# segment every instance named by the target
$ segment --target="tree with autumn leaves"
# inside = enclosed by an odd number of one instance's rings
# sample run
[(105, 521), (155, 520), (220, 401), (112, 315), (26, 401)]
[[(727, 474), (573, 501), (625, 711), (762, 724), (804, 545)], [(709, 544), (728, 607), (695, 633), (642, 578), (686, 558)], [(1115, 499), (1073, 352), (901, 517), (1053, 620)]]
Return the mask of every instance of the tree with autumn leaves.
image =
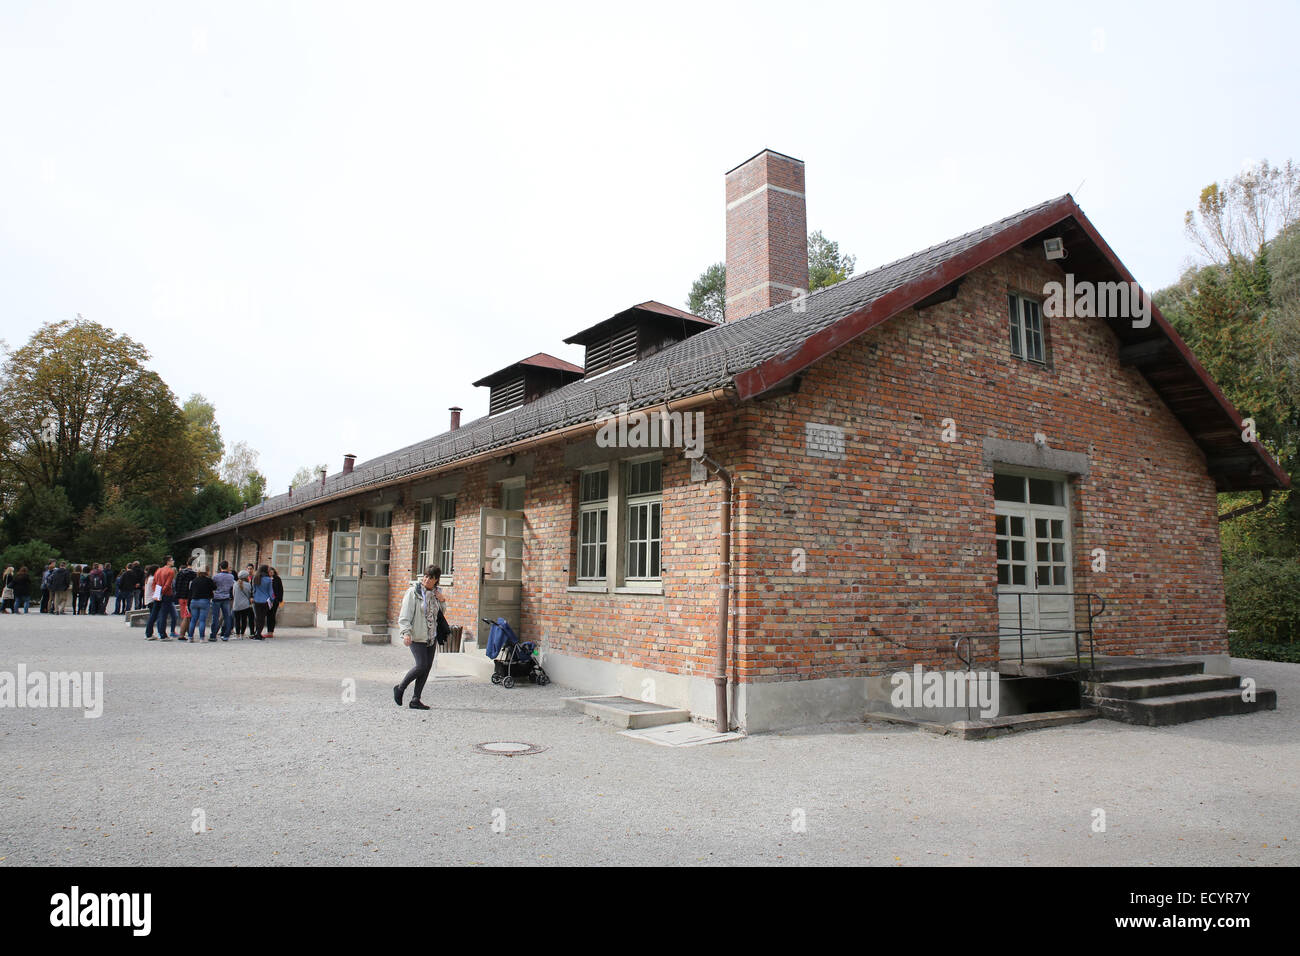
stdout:
[(0, 375), (0, 503), (3, 507), (0, 543), (25, 555), (43, 551), (78, 561), (111, 561), (119, 568), (127, 560), (158, 561), (168, 549), (168, 538), (242, 508), (249, 490), (261, 495), (255, 470), (242, 489), (222, 480), (217, 470), (225, 450), (213, 406), (200, 395), (193, 395), (182, 405), (159, 375), (148, 367), (149, 353), (141, 344), (102, 325), (78, 318), (45, 324), (23, 347), (8, 351)]
[[(1154, 300), (1241, 414), (1254, 419), (1259, 437), (1293, 480), (1292, 490), (1272, 494), (1265, 506), (1220, 524), (1233, 654), (1300, 660), (1300, 467), (1300, 168), (1289, 162), (1278, 168), (1261, 161), (1221, 184), (1208, 185), (1184, 220), (1189, 236), (1202, 255), (1202, 261), (1185, 272), (1178, 283), (1155, 294)], [(1229, 512), (1260, 501), (1259, 492), (1220, 495), (1220, 512)]]

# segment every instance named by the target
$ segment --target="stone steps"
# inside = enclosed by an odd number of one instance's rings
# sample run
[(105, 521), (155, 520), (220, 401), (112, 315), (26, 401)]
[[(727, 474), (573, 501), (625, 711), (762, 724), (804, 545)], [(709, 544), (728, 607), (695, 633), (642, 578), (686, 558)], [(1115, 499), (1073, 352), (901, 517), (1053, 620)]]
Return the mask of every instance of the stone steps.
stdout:
[(1204, 674), (1204, 662), (1194, 660), (1112, 656), (1100, 656), (1095, 659), (1056, 658), (1000, 662), (999, 671), (1006, 676), (1054, 678), (1079, 681), (1081, 705), (1094, 708), (1104, 718), (1145, 726), (1164, 726), (1212, 717), (1245, 714), (1277, 709), (1276, 691), (1260, 689), (1255, 691), (1253, 700), (1244, 700), (1240, 676)]
[(1150, 698), (1239, 688), (1240, 678), (1233, 675), (1217, 675), (1191, 674), (1187, 675), (1142, 679), (1135, 679), (1094, 684), (1092, 690), (1084, 696), (1129, 700)]
[(1276, 691), (1261, 689), (1256, 691), (1254, 700), (1245, 700), (1240, 689), (1223, 689), (1134, 699), (1096, 698), (1093, 703), (1104, 717), (1128, 723), (1149, 726), (1164, 726), (1213, 717), (1254, 713), (1265, 710), (1275, 710), (1277, 705)]

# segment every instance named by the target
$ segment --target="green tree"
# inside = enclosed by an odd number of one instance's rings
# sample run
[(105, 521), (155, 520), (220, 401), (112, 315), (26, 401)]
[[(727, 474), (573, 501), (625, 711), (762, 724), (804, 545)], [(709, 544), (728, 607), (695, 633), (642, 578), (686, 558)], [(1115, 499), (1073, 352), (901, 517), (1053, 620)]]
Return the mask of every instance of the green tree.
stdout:
[(89, 452), (81, 450), (65, 468), (59, 482), (65, 491), (69, 502), (75, 513), (82, 513), (88, 508), (97, 509), (102, 506), (104, 497), (104, 485), (102, 476)]
[[(1186, 230), (1206, 261), (1187, 271), (1176, 285), (1156, 293), (1155, 300), (1233, 404), (1246, 416), (1254, 419), (1261, 440), (1296, 484), (1300, 482), (1300, 172), (1290, 161), (1278, 169), (1264, 162), (1235, 176), (1224, 186), (1214, 183), (1202, 190), (1196, 209), (1185, 214)], [(1281, 570), (1300, 553), (1300, 494), (1292, 491), (1273, 494), (1266, 506), (1220, 525), (1230, 626), (1255, 640), (1295, 640), (1296, 629), (1259, 623), (1293, 618), (1293, 610), (1282, 610), (1271, 583), (1292, 580)], [(1259, 500), (1258, 492), (1220, 495), (1221, 513)]]
[[(840, 252), (837, 242), (827, 239), (821, 231), (815, 231), (808, 238), (809, 292), (815, 291), (842, 281), (852, 275), (856, 264), (856, 257)], [(726, 296), (726, 266), (720, 262), (707, 267), (691, 286), (686, 305), (691, 313), (716, 322), (724, 321)]]
[(38, 539), (48, 542), (59, 551), (66, 551), (76, 532), (76, 514), (64, 489), (58, 486), (50, 487), (37, 487), (32, 489), (21, 497), (16, 506), (5, 516), (6, 538), (15, 543)]
[(113, 567), (120, 569), (131, 561), (139, 560), (143, 563), (160, 563), (167, 551), (167, 541), (161, 525), (143, 510), (131, 504), (119, 502), (108, 506), (83, 528), (76, 542), (76, 553), (88, 561), (110, 561)]
[(854, 272), (856, 257), (841, 253), (837, 242), (827, 239), (819, 230), (810, 234), (808, 244), (809, 280), (809, 292), (838, 283), (847, 278)]
[(708, 267), (692, 285), (687, 302), (688, 311), (695, 315), (717, 322), (722, 322), (725, 318), (725, 264), (720, 262)]
[(267, 482), (266, 477), (256, 469), (259, 453), (242, 440), (234, 443), (228, 451), (220, 466), (220, 478), (239, 490), (242, 506), (249, 506), (259, 503), (266, 490)]
[(215, 407), (201, 394), (195, 393), (190, 396), (182, 406), (186, 435), (195, 459), (195, 471), (203, 483), (217, 479), (217, 469), (224, 452), (224, 444), (216, 417)]
[(29, 540), (22, 543), (11, 545), (0, 556), (0, 570), (12, 566), (15, 570), (26, 567), (32, 576), (34, 593), (39, 603), (39, 595), (41, 574), (50, 559), (61, 559), (62, 555), (55, 547), (41, 540)]
[(294, 474), (290, 482), (290, 486), (296, 488), (301, 487), (319, 481), (320, 472), (327, 470), (325, 465), (321, 464), (312, 469), (305, 466), (300, 467)]
[(24, 488), (53, 487), (84, 452), (102, 476), (105, 489), (115, 488), (165, 503), (177, 502), (197, 485), (202, 463), (196, 461), (180, 407), (162, 379), (147, 367), (148, 353), (140, 344), (97, 323), (79, 320), (47, 323), (21, 348), (9, 352), (0, 373), (0, 495), (8, 504)]

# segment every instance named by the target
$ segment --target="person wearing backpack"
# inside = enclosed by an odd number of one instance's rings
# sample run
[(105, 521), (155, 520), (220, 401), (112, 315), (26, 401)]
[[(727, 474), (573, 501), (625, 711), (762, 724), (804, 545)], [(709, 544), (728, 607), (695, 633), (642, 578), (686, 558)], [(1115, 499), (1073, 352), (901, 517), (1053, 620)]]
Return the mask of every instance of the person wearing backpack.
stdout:
[(52, 570), (49, 577), (50, 612), (56, 614), (63, 614), (67, 608), (69, 592), (71, 587), (71, 577), (65, 562), (59, 562), (57, 567)]
[(105, 570), (101, 564), (96, 564), (88, 577), (88, 582), (90, 594), (89, 603), (89, 613), (93, 615), (102, 613), (102, 609), (106, 604), (106, 583)]

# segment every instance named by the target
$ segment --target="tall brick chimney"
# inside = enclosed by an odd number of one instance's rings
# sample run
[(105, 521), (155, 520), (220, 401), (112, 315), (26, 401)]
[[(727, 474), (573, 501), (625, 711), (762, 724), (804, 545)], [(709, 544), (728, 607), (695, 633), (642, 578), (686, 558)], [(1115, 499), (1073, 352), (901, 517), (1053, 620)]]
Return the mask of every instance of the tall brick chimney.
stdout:
[(450, 407), (450, 430), (456, 430), (460, 427), (462, 407)]
[(807, 232), (803, 161), (766, 149), (726, 173), (726, 321), (734, 321), (778, 303), (789, 302), (799, 290), (808, 289)]
[(343, 462), (343, 469), (342, 473), (345, 475), (352, 473), (356, 458), (355, 454), (345, 454)]

